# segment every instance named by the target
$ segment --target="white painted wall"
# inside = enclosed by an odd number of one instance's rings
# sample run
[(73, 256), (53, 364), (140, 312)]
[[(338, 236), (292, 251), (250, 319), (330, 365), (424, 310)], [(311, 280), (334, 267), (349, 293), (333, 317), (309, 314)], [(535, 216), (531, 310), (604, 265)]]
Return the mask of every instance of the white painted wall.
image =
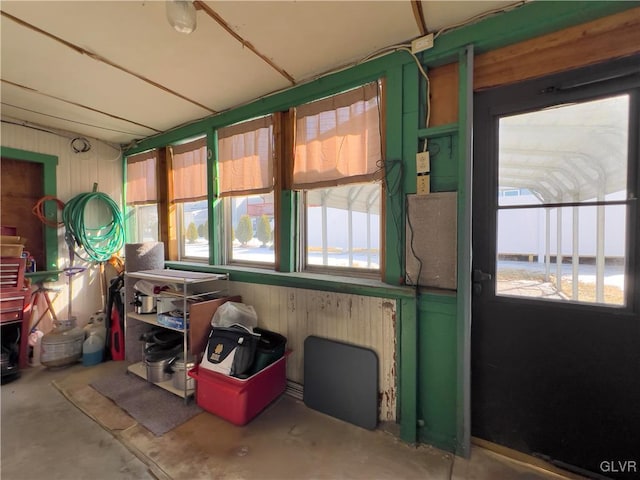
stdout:
[[(110, 196), (118, 205), (122, 205), (122, 166), (120, 152), (118, 148), (92, 138), (88, 138), (92, 146), (89, 152), (77, 154), (71, 149), (70, 142), (74, 135), (70, 134), (66, 137), (17, 125), (9, 124), (2, 122), (0, 139), (2, 146), (51, 155), (58, 156), (57, 177), (57, 197), (64, 202), (81, 193), (92, 191), (94, 182), (98, 182), (98, 190)], [(79, 325), (86, 324), (90, 315), (102, 308), (100, 275), (97, 267), (92, 267), (83, 273), (74, 276), (72, 290), (72, 315), (76, 316)], [(67, 318), (68, 292), (66, 275), (61, 275), (58, 281), (47, 286), (60, 288), (61, 292), (53, 305), (60, 319)], [(69, 255), (64, 239), (64, 228), (60, 228), (58, 238), (58, 268), (63, 269), (69, 265)], [(49, 323), (44, 321), (42, 325), (47, 332), (50, 327)], [(87, 266), (77, 259), (75, 265)], [(108, 268), (107, 272), (113, 274)]]
[(264, 285), (230, 282), (229, 292), (234, 295), (241, 295), (244, 303), (254, 307), (258, 316), (258, 326), (277, 332), (287, 337), (287, 347), (293, 351), (288, 361), (287, 370), (287, 379), (304, 385), (304, 340), (311, 334), (372, 349), (378, 357), (380, 410), (379, 421), (396, 421), (396, 378), (395, 371), (396, 339), (395, 328), (396, 300), (355, 295)]

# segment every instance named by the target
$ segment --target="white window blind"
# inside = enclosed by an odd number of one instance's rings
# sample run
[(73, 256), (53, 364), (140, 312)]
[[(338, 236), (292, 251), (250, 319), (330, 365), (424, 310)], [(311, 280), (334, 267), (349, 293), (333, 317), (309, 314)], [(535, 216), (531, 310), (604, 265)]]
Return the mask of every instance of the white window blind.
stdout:
[(171, 200), (174, 202), (182, 202), (202, 200), (207, 198), (207, 139), (204, 137), (194, 141), (179, 145), (171, 146), (170, 149), (172, 155), (171, 166), (171, 171), (173, 186), (173, 195)]
[(157, 202), (158, 198), (157, 177), (157, 150), (150, 151), (134, 155), (127, 158), (126, 201), (127, 205), (143, 204)]
[(274, 155), (273, 116), (268, 116), (223, 128), (218, 131), (218, 150), (219, 196), (235, 196), (269, 192), (273, 190), (274, 184), (274, 176), (273, 159)]
[(330, 97), (296, 107), (296, 123), (293, 180), (293, 189), (309, 189), (375, 180), (381, 176), (382, 148), (379, 97), (379, 87), (377, 82)]

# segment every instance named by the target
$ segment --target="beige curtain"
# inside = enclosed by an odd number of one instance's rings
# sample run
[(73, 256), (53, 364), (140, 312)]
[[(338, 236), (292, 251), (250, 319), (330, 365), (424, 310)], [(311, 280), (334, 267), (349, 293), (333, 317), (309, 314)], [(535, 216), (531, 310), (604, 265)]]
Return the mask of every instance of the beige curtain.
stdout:
[(218, 131), (218, 154), (219, 196), (243, 195), (269, 192), (273, 190), (274, 184), (274, 178), (273, 159), (274, 155), (273, 116), (268, 116), (223, 128)]
[(296, 107), (296, 123), (293, 180), (293, 189), (310, 189), (359, 182), (371, 181), (381, 177), (381, 163), (382, 159), (380, 109), (377, 83), (371, 83), (359, 88), (331, 97)]
[(127, 205), (153, 203), (158, 201), (157, 174), (157, 150), (150, 151), (131, 156), (127, 158), (126, 201)]
[(177, 202), (182, 202), (202, 200), (207, 198), (207, 139), (204, 137), (188, 143), (170, 147), (171, 155), (171, 172), (173, 184), (173, 197), (170, 201)]

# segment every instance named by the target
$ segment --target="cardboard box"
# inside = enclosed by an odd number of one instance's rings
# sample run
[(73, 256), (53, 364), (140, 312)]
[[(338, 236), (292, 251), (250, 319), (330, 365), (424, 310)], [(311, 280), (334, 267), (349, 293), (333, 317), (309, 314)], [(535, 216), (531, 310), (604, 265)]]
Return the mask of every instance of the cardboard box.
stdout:
[[(177, 317), (179, 316), (173, 316), (168, 313), (157, 314), (157, 320), (160, 325), (172, 328), (179, 329), (184, 329), (184, 320), (185, 320), (183, 316)], [(189, 319), (187, 316), (187, 328), (189, 325)]]
[(189, 376), (196, 379), (196, 399), (198, 406), (236, 425), (245, 425), (262, 411), (286, 389), (286, 357), (282, 357), (274, 363), (246, 379), (241, 379), (224, 375), (219, 373), (195, 367), (188, 372)]

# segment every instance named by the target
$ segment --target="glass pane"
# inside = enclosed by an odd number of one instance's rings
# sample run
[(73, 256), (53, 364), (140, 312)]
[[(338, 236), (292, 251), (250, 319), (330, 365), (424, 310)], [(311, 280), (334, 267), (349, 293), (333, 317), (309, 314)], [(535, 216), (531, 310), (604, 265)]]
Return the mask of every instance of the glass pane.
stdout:
[(226, 205), (230, 205), (231, 217), (231, 228), (227, 228), (227, 233), (231, 246), (230, 253), (231, 261), (275, 264), (274, 235), (275, 230), (274, 201), (273, 193), (268, 194), (254, 195), (230, 198)]
[(147, 205), (139, 205), (128, 207), (127, 225), (128, 241), (132, 243), (139, 243), (153, 241), (158, 241), (158, 212), (156, 203)]
[(208, 217), (207, 200), (192, 202), (186, 202), (181, 204), (181, 223), (180, 221), (182, 236), (182, 257), (201, 258), (208, 258), (209, 254), (209, 236)]
[(580, 206), (557, 208), (536, 207), (519, 209), (504, 209), (498, 211), (496, 295), (531, 297), (552, 300), (593, 303), (624, 306), (626, 238), (626, 205), (611, 205), (606, 206)]
[(544, 203), (585, 202), (608, 199), (611, 194), (626, 198), (629, 95), (615, 97), (556, 107), (538, 111), (501, 118), (499, 125), (499, 180), (498, 205), (534, 205)]
[[(607, 204), (627, 200), (627, 160), (629, 95), (622, 95), (578, 104), (566, 105), (500, 119), (499, 141), (498, 220), (496, 294), (501, 295), (520, 296), (624, 306), (624, 270), (626, 259), (626, 206)], [(602, 202), (601, 206), (534, 207), (545, 204), (582, 203)]]
[(322, 189), (308, 190), (306, 194), (306, 222), (307, 226), (306, 239), (307, 264), (365, 269), (380, 269), (380, 185), (368, 183)]

